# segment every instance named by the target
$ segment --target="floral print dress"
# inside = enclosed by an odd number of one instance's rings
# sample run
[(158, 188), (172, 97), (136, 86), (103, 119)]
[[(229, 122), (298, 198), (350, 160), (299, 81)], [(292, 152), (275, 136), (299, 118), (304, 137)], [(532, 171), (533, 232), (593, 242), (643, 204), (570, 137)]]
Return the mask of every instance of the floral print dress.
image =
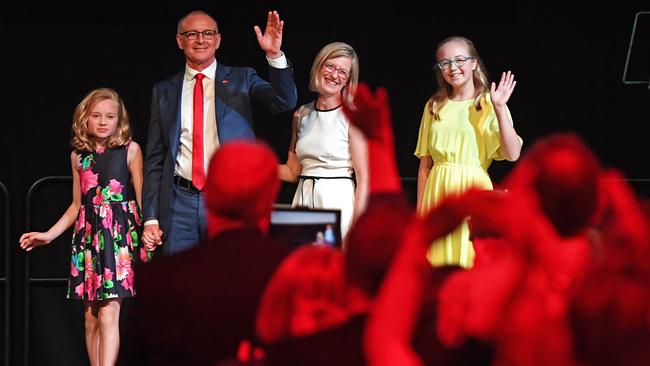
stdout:
[(117, 148), (79, 153), (78, 169), (82, 196), (80, 209), (74, 229), (72, 240), (71, 271), (67, 297), (73, 299), (81, 299), (89, 301), (129, 297), (135, 296), (134, 281), (134, 266), (137, 261), (146, 261), (151, 257), (139, 240), (142, 226), (140, 211), (131, 189), (131, 178), (127, 161), (128, 144)]

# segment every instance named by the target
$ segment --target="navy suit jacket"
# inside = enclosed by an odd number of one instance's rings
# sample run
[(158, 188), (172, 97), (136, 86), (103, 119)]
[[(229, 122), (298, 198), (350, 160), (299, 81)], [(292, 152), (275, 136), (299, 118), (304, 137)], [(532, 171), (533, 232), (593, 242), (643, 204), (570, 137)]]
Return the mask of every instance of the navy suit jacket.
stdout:
[[(220, 145), (235, 140), (255, 140), (252, 117), (252, 102), (272, 113), (276, 113), (293, 109), (297, 102), (297, 92), (293, 76), (293, 70), (291, 66), (284, 69), (270, 68), (270, 83), (259, 77), (253, 68), (247, 67), (229, 67), (218, 62), (215, 77), (216, 121)], [(151, 114), (144, 166), (143, 213), (145, 220), (157, 219), (161, 228), (166, 232), (170, 222), (171, 193), (174, 173), (180, 138), (181, 120), (181, 100), (184, 71), (156, 84), (153, 88), (151, 107)]]

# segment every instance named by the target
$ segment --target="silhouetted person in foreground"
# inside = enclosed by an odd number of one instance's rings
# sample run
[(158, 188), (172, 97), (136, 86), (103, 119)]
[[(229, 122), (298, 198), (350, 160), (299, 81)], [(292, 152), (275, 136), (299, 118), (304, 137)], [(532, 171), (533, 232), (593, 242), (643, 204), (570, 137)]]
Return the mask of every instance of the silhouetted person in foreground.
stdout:
[(205, 192), (208, 220), (208, 239), (181, 253), (162, 257), (148, 265), (142, 266), (137, 285), (140, 295), (134, 310), (142, 339), (133, 339), (140, 342), (146, 357), (144, 364), (163, 365), (211, 365), (222, 359), (235, 357), (240, 341), (254, 339), (254, 324), (256, 311), (265, 287), (273, 272), (289, 251), (285, 245), (268, 237), (269, 217), (279, 186), (276, 156), (267, 146), (245, 142), (232, 142), (221, 146), (210, 163)]

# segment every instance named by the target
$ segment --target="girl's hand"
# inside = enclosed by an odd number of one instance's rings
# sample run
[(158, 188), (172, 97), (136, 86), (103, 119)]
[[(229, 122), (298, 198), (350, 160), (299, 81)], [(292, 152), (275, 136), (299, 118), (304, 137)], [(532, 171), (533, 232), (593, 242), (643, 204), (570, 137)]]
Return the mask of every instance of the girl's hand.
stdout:
[(163, 232), (157, 224), (151, 224), (149, 225), (145, 225), (141, 239), (144, 244), (147, 251), (155, 251), (156, 247), (162, 244), (162, 240)]
[(505, 106), (511, 95), (516, 85), (516, 81), (514, 79), (514, 75), (509, 71), (506, 73), (502, 73), (501, 79), (497, 87), (494, 82), (491, 83), (490, 92), (491, 101), (495, 108), (500, 108)]
[(20, 238), (20, 247), (28, 252), (37, 247), (44, 245), (50, 244), (52, 239), (46, 233), (38, 232), (31, 232), (23, 234)]
[(145, 245), (145, 249), (150, 252), (156, 251), (154, 250), (161, 244), (157, 244), (152, 242), (146, 242)]

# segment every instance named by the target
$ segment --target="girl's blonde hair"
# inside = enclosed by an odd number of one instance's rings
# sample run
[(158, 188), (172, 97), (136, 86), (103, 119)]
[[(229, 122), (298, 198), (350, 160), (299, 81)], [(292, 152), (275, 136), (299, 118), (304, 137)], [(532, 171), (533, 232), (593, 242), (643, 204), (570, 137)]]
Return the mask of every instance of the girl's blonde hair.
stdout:
[[(488, 83), (487, 74), (480, 58), (472, 41), (462, 36), (454, 36), (446, 39), (439, 43), (436, 50), (436, 55), (442, 46), (450, 42), (457, 42), (462, 44), (467, 48), (469, 55), (477, 61), (477, 66), (473, 73), (473, 79), (474, 85), (478, 92), (475, 101), (475, 108), (480, 111), (481, 107), (481, 100), (487, 101), (487, 95), (489, 90)], [(440, 120), (440, 111), (448, 100), (452, 93), (452, 87), (443, 79), (442, 72), (438, 67), (434, 67), (436, 79), (438, 86), (438, 90), (429, 98), (428, 107), (429, 111), (433, 116), (435, 120)]]
[(351, 59), (351, 65), (350, 74), (342, 91), (341, 90), (343, 102), (349, 105), (353, 105), (354, 96), (355, 96), (357, 88), (359, 76), (359, 63), (357, 54), (353, 47), (343, 42), (334, 42), (325, 46), (320, 50), (315, 59), (310, 72), (310, 83), (309, 87), (312, 92), (317, 92), (320, 85), (319, 73), (323, 65), (327, 60), (340, 57), (347, 57)]
[(112, 100), (118, 107), (118, 122), (115, 133), (108, 139), (107, 148), (113, 148), (127, 144), (131, 139), (131, 133), (128, 116), (125, 105), (117, 92), (109, 88), (98, 88), (88, 93), (76, 108), (73, 114), (72, 125), (72, 133), (71, 146), (77, 151), (94, 151), (95, 146), (93, 137), (88, 130), (87, 123), (93, 107), (98, 103), (105, 100)]

